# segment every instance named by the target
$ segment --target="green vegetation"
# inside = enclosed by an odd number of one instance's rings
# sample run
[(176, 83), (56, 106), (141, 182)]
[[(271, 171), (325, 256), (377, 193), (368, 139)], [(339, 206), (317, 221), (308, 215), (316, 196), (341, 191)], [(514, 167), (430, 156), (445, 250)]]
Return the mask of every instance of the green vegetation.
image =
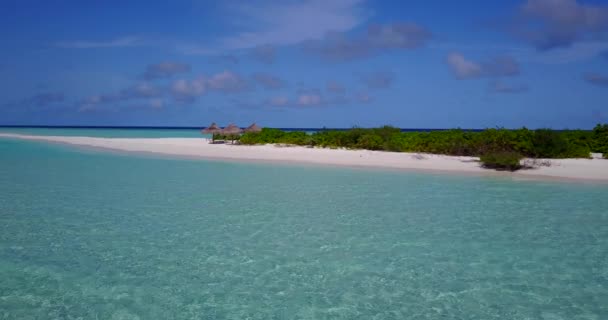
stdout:
[(240, 137), (240, 143), (249, 145), (258, 144), (266, 144), (270, 143), (279, 144), (307, 145), (311, 145), (311, 136), (304, 132), (300, 132), (296, 131), (292, 132), (288, 132), (282, 131), (278, 129), (268, 128), (263, 128), (261, 132), (255, 133), (246, 133)]
[(499, 152), (495, 153), (491, 153), (481, 156), (480, 160), (484, 168), (489, 168), (499, 170), (515, 171), (522, 168), (520, 161), (524, 158), (522, 155), (516, 152)]
[(547, 129), (530, 130), (526, 128), (511, 130), (500, 128), (494, 128), (476, 132), (457, 129), (427, 132), (401, 132), (400, 129), (389, 126), (369, 129), (357, 128), (342, 131), (334, 130), (323, 130), (309, 135), (304, 132), (285, 132), (277, 129), (265, 128), (259, 133), (247, 133), (240, 137), (240, 143), (249, 145), (270, 143), (333, 148), (362, 149), (401, 152), (433, 153), (460, 156), (484, 156), (488, 164), (495, 163), (499, 165), (505, 164), (505, 169), (512, 170), (515, 157), (518, 164), (521, 157), (540, 158), (589, 158), (592, 151), (608, 155), (608, 124), (596, 126), (593, 131), (573, 130), (558, 131)]
[(240, 135), (238, 134), (213, 134), (213, 140), (216, 141), (232, 141), (230, 142), (239, 141), (240, 139)]
[(592, 150), (593, 152), (602, 153), (604, 158), (608, 159), (608, 124), (601, 125), (599, 124), (594, 128), (591, 140)]

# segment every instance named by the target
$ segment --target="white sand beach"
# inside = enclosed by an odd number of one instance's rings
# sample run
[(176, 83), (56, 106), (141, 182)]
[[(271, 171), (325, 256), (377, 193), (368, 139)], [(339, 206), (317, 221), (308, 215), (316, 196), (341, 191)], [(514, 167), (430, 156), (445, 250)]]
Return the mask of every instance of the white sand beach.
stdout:
[(289, 162), (340, 166), (432, 171), (486, 175), (504, 175), (519, 178), (527, 178), (572, 179), (608, 182), (608, 159), (555, 159), (549, 161), (551, 165), (514, 172), (499, 172), (481, 168), (477, 158), (427, 154), (380, 152), (382, 151), (311, 148), (295, 146), (284, 147), (272, 145), (253, 146), (210, 144), (205, 139), (189, 138), (110, 138), (59, 136), (43, 136), (0, 133), (0, 138), (11, 138), (59, 143), (129, 152), (151, 153), (183, 157), (224, 160)]

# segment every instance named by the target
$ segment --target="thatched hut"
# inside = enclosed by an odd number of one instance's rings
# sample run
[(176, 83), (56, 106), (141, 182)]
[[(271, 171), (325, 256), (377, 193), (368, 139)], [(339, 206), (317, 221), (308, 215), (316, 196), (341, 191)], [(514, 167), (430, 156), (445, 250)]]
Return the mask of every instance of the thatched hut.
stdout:
[(230, 124), (221, 131), (221, 132), (224, 136), (229, 137), (231, 138), (231, 142), (234, 143), (234, 138), (242, 133), (243, 131), (242, 129), (234, 124)]
[(215, 138), (217, 134), (221, 134), (222, 132), (222, 130), (215, 122), (201, 131), (204, 134), (211, 134), (212, 136), (212, 144), (215, 140)]
[(255, 132), (259, 132), (263, 129), (260, 127), (255, 123), (254, 123), (248, 127), (244, 129), (244, 132), (249, 133), (247, 132), (257, 133)]

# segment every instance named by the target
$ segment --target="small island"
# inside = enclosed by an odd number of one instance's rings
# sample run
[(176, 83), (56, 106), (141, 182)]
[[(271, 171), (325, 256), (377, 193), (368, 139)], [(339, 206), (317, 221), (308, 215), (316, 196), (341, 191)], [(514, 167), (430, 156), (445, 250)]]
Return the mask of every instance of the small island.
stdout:
[(316, 147), (374, 150), (394, 152), (422, 153), (458, 156), (469, 156), (478, 157), (485, 168), (513, 171), (524, 168), (550, 164), (549, 162), (521, 161), (525, 158), (539, 159), (592, 158), (592, 153), (601, 154), (608, 158), (608, 124), (598, 125), (592, 131), (580, 130), (562, 130), (540, 129), (532, 130), (525, 128), (511, 130), (502, 128), (481, 130), (470, 130), (454, 129), (435, 131), (402, 132), (401, 129), (390, 126), (369, 129), (355, 128), (348, 130), (324, 130), (310, 134), (302, 131), (282, 131), (278, 129), (265, 128), (260, 131), (246, 133), (238, 138), (240, 143), (245, 145), (274, 144)]
[[(177, 157), (196, 158), (220, 161), (248, 161), (309, 164), (350, 167), (407, 170), (421, 170), (426, 172), (508, 176), (516, 178), (559, 179), (608, 182), (608, 161), (604, 160), (608, 152), (608, 124), (598, 125), (592, 130), (511, 129), (497, 128), (478, 130), (455, 129), (422, 131), (404, 131), (394, 127), (338, 129), (325, 129), (314, 132), (281, 130), (273, 128), (256, 128), (252, 130), (236, 130), (232, 125), (230, 131), (215, 130), (214, 134), (206, 134), (207, 141), (195, 138), (111, 138), (93, 137), (29, 135), (10, 133), (0, 133), (0, 137), (42, 141), (134, 153), (159, 154)], [(232, 143), (216, 143), (223, 140)]]

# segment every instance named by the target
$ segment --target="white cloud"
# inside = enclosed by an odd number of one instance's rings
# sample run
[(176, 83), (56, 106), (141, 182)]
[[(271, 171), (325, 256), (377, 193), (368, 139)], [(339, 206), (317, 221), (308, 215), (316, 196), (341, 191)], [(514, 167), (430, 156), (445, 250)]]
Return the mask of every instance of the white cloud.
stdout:
[(447, 61), (454, 74), (459, 78), (462, 79), (478, 77), (482, 74), (482, 69), (480, 65), (472, 61), (466, 60), (462, 54), (458, 53), (452, 53), (447, 56)]
[(355, 96), (356, 101), (357, 101), (361, 103), (368, 103), (372, 101), (372, 99), (369, 95), (368, 93), (360, 93)]
[(203, 45), (195, 44), (189, 43), (191, 44), (180, 44), (176, 45), (175, 50), (180, 53), (186, 55), (208, 55), (217, 54), (218, 50), (216, 49), (212, 49), (207, 46)]
[(298, 105), (303, 106), (318, 106), (322, 104), (322, 98), (319, 94), (302, 94), (298, 97), (297, 102)]
[(345, 89), (343, 85), (334, 81), (329, 81), (326, 86), (326, 90), (330, 92), (338, 94), (340, 93), (344, 93), (345, 91)]
[(599, 40), (593, 40), (576, 42), (567, 47), (560, 47), (549, 50), (540, 51), (530, 47), (507, 45), (495, 45), (479, 43), (434, 43), (428, 47), (433, 49), (450, 52), (464, 52), (477, 55), (481, 54), (506, 55), (511, 56), (522, 62), (540, 63), (547, 64), (564, 64), (588, 60), (600, 56), (608, 51), (608, 41)]
[(151, 83), (143, 82), (121, 91), (120, 96), (124, 99), (143, 98), (156, 97), (161, 94), (161, 89), (150, 84)]
[(576, 42), (567, 47), (558, 47), (548, 51), (543, 51), (529, 50), (522, 55), (522, 60), (525, 59), (534, 62), (553, 64), (560, 64), (588, 60), (597, 57), (608, 50), (608, 41), (579, 41), (581, 42)]
[(276, 50), (274, 46), (270, 45), (260, 45), (253, 48), (252, 52), (252, 56), (257, 60), (264, 63), (269, 64), (273, 63), (275, 59), (276, 55)]
[(371, 89), (380, 89), (389, 88), (395, 80), (395, 75), (391, 72), (375, 72), (362, 75), (361, 80)]
[(146, 70), (143, 75), (144, 78), (149, 80), (161, 78), (167, 78), (179, 74), (183, 73), (187, 73), (191, 71), (191, 66), (188, 64), (176, 62), (165, 61), (157, 64), (152, 64), (147, 66)]
[(363, 9), (363, 0), (308, 0), (299, 2), (289, 1), (269, 1), (261, 4), (257, 2), (249, 4), (228, 6), (228, 14), (233, 21), (238, 21), (236, 27), (243, 31), (220, 40), (220, 46), (226, 49), (244, 49), (264, 45), (290, 45), (313, 39), (320, 39), (328, 32), (342, 32), (350, 30), (363, 22), (369, 16)]
[(589, 83), (597, 86), (608, 87), (608, 76), (596, 73), (588, 73), (584, 75), (584, 79)]
[(239, 92), (248, 89), (247, 82), (237, 74), (230, 71), (225, 71), (212, 75), (209, 77), (200, 76), (192, 80), (180, 79), (174, 81), (171, 87), (171, 93), (174, 99), (181, 102), (190, 103), (195, 101), (199, 97), (212, 90), (229, 93)]
[(279, 89), (285, 86), (285, 81), (273, 75), (266, 73), (256, 73), (252, 76), (254, 80), (254, 81), (266, 89)]
[(527, 0), (520, 8), (518, 24), (513, 29), (516, 34), (533, 43), (538, 50), (549, 50), (557, 48), (566, 48), (577, 42), (604, 36), (608, 29), (608, 6), (604, 4), (599, 5), (580, 3), (576, 0)]
[(155, 109), (160, 109), (164, 107), (164, 100), (159, 98), (155, 98), (157, 99), (150, 99), (149, 102), (150, 107), (154, 108)]
[[(138, 37), (130, 36), (102, 41), (81, 40), (77, 41), (64, 41), (54, 44), (58, 47), (79, 49), (144, 46), (173, 46), (177, 52), (187, 55), (210, 55), (232, 50), (259, 48), (271, 48), (278, 46), (297, 44), (307, 40), (321, 39), (324, 35), (330, 32), (346, 32), (360, 25), (371, 15), (364, 7), (364, 0), (314, 0), (292, 1), (269, 0), (263, 1), (224, 4), (218, 12), (212, 12), (215, 16), (220, 17), (219, 22), (223, 30), (235, 30), (228, 35), (207, 39), (203, 42), (174, 40), (168, 41), (149, 39), (145, 41)], [(271, 62), (274, 58), (274, 52), (266, 51), (261, 56), (263, 62)]]
[(224, 71), (210, 77), (207, 82), (209, 88), (225, 92), (236, 92), (245, 90), (247, 87), (247, 82), (241, 77), (239, 75), (229, 71)]
[(269, 104), (273, 106), (279, 107), (286, 106), (290, 103), (289, 99), (287, 97), (279, 96), (278, 97), (274, 97), (269, 100)]
[(366, 32), (350, 35), (344, 32), (335, 32), (327, 33), (321, 40), (311, 40), (306, 42), (304, 48), (308, 51), (319, 55), (324, 58), (335, 61), (341, 61), (367, 57), (385, 52), (397, 50), (409, 50), (421, 47), (431, 38), (431, 33), (426, 29), (416, 24), (403, 22), (394, 24), (374, 25), (369, 26)]
[(146, 82), (142, 82), (113, 93), (94, 95), (84, 98), (80, 103), (80, 111), (88, 111), (96, 109), (101, 105), (105, 105), (115, 103), (121, 103), (134, 100), (143, 99), (158, 98), (163, 95), (163, 89)]
[(78, 49), (103, 48), (122, 47), (129, 47), (140, 46), (145, 45), (143, 41), (137, 37), (128, 36), (130, 37), (123, 37), (105, 41), (67, 41), (55, 43), (57, 47), (65, 48)]
[(171, 93), (175, 100), (183, 102), (192, 102), (197, 98), (205, 93), (207, 89), (206, 81), (204, 77), (199, 77), (199, 78), (192, 80), (179, 79), (174, 82), (171, 88)]
[(494, 57), (483, 62), (476, 62), (466, 59), (462, 54), (454, 52), (447, 55), (447, 62), (455, 76), (459, 79), (468, 79), (482, 77), (494, 77), (513, 76), (519, 74), (520, 71), (518, 62), (509, 56), (502, 56)]

